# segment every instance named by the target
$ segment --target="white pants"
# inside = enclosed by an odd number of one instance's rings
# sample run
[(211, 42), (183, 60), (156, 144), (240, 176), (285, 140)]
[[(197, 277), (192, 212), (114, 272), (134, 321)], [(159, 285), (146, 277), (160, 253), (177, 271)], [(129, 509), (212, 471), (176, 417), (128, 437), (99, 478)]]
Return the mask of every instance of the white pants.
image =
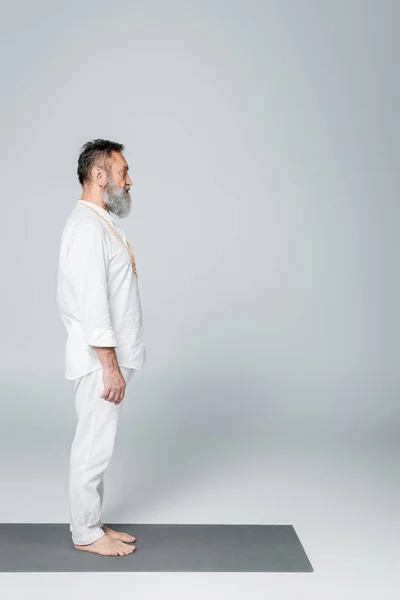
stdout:
[[(70, 529), (73, 543), (79, 545), (90, 544), (104, 535), (100, 518), (103, 499), (103, 475), (112, 457), (121, 408), (127, 400), (126, 392), (122, 401), (117, 405), (100, 397), (104, 392), (103, 375), (103, 367), (74, 380), (75, 396), (75, 407), (78, 421), (74, 438), (72, 443), (70, 457), (69, 489), (70, 505)], [(128, 367), (119, 367), (125, 380), (127, 390), (129, 382), (136, 370)]]

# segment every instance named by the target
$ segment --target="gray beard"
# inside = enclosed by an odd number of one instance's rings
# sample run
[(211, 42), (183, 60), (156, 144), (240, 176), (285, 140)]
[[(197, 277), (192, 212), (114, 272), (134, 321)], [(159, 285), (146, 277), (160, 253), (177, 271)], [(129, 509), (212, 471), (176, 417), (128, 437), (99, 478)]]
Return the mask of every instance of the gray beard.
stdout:
[(125, 218), (130, 213), (131, 205), (131, 198), (130, 194), (128, 190), (124, 190), (120, 188), (113, 183), (109, 182), (108, 181), (103, 192), (103, 201), (108, 210), (114, 214), (121, 218)]

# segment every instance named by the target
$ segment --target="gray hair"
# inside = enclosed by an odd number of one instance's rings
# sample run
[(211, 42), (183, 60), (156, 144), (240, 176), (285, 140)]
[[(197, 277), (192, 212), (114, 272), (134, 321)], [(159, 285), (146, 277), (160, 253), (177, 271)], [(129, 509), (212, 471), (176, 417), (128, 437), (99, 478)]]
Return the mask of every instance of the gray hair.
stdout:
[(103, 168), (109, 173), (111, 166), (111, 157), (113, 151), (120, 152), (124, 151), (124, 144), (102, 139), (95, 139), (84, 144), (81, 148), (82, 152), (79, 154), (77, 172), (79, 181), (83, 187), (84, 182), (91, 182), (91, 169), (96, 166)]

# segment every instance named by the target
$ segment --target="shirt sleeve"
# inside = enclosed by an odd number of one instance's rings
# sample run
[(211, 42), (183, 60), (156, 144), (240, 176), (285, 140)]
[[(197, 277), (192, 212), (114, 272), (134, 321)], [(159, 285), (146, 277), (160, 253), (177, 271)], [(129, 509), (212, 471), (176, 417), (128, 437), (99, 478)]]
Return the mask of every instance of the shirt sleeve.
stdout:
[(106, 242), (101, 233), (97, 228), (90, 226), (77, 228), (73, 235), (66, 256), (66, 266), (70, 280), (77, 302), (81, 325), (86, 342), (91, 346), (110, 347), (117, 347), (117, 341), (112, 325), (108, 299), (107, 276), (107, 269), (108, 263)]

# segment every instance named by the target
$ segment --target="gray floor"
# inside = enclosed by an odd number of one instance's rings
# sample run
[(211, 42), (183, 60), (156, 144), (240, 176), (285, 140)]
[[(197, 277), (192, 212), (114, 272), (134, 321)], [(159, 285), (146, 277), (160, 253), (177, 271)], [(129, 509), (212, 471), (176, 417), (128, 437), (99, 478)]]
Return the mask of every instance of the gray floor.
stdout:
[(309, 572), (313, 570), (299, 539), (292, 525), (241, 525), (135, 524), (106, 524), (114, 529), (127, 532), (136, 537), (136, 549), (131, 555), (107, 557), (77, 550), (72, 544), (68, 524), (4, 524), (0, 525), (0, 572), (62, 572), (117, 571), (240, 572)]

